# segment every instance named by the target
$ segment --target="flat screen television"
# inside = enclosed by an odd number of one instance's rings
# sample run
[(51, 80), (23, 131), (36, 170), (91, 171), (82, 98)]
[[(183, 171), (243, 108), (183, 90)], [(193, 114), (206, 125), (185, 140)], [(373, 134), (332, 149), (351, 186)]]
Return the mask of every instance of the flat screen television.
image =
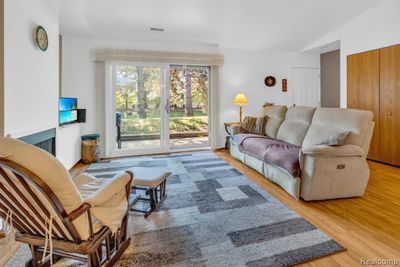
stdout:
[(70, 98), (60, 97), (59, 100), (59, 126), (63, 125), (77, 122), (78, 118), (77, 105), (77, 98)]

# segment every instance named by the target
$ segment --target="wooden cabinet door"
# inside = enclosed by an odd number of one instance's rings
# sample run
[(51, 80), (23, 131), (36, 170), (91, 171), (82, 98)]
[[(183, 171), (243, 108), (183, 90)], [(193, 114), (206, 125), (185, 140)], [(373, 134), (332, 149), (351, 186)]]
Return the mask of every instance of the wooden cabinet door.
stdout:
[(381, 160), (384, 162), (396, 165), (400, 165), (400, 84), (400, 45), (388, 47), (380, 50), (380, 95), (381, 93), (380, 102), (380, 131), (381, 153)]
[(347, 102), (348, 108), (368, 110), (372, 111), (374, 114), (375, 125), (368, 156), (368, 158), (375, 160), (380, 160), (380, 91), (380, 75), (379, 50), (373, 50), (368, 52), (347, 56)]

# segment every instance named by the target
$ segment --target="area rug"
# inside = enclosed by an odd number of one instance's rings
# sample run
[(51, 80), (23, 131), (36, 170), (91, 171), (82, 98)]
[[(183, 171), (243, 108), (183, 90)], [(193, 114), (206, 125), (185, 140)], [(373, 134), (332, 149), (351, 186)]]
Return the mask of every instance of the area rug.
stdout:
[[(116, 266), (141, 266), (145, 267), (160, 266), (288, 266), (322, 257), (344, 250), (342, 246), (252, 182), (241, 173), (211, 152), (189, 154), (176, 154), (148, 157), (139, 157), (105, 161), (91, 165), (87, 171), (97, 177), (112, 177), (117, 173), (131, 167), (150, 167), (172, 172), (167, 181), (167, 197), (159, 210), (145, 219), (142, 214), (130, 213), (129, 230), (132, 240), (130, 246), (118, 262)], [(76, 263), (63, 262), (62, 266), (77, 266)]]

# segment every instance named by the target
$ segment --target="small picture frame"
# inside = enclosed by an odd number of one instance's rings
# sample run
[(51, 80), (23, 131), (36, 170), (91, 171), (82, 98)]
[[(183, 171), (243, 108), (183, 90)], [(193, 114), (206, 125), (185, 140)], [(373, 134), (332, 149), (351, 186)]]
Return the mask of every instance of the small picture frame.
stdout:
[(287, 92), (287, 79), (282, 79), (282, 92)]

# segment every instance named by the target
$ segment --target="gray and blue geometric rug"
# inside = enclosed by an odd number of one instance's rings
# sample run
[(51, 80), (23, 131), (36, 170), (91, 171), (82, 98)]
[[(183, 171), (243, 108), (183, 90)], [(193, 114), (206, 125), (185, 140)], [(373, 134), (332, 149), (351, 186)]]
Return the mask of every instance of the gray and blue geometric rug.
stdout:
[(111, 177), (120, 171), (136, 166), (162, 169), (172, 173), (167, 182), (167, 197), (159, 210), (144, 219), (142, 214), (131, 213), (129, 224), (130, 224), (131, 245), (120, 259), (117, 266), (249, 266), (288, 266), (318, 258), (344, 250), (343, 247), (255, 184), (238, 171), (211, 152), (201, 152), (192, 154), (179, 154), (145, 157), (126, 158), (92, 164), (86, 171), (98, 177)]
[[(192, 266), (210, 267), (231, 266), (288, 266), (322, 257), (344, 250), (339, 244), (252, 182), (231, 166), (210, 152), (202, 152), (191, 154), (178, 154), (148, 157), (135, 157), (108, 161), (92, 164), (87, 171), (97, 177), (110, 178), (119, 172), (132, 167), (150, 167), (172, 172), (167, 181), (167, 197), (159, 210), (144, 220), (143, 214), (130, 213), (129, 228), (132, 243), (115, 266), (127, 266), (150, 267), (173, 266), (181, 267)], [(28, 246), (23, 245), (6, 266), (22, 266), (30, 257)], [(69, 267), (84, 266), (79, 262), (64, 259), (54, 265), (58, 267)]]

